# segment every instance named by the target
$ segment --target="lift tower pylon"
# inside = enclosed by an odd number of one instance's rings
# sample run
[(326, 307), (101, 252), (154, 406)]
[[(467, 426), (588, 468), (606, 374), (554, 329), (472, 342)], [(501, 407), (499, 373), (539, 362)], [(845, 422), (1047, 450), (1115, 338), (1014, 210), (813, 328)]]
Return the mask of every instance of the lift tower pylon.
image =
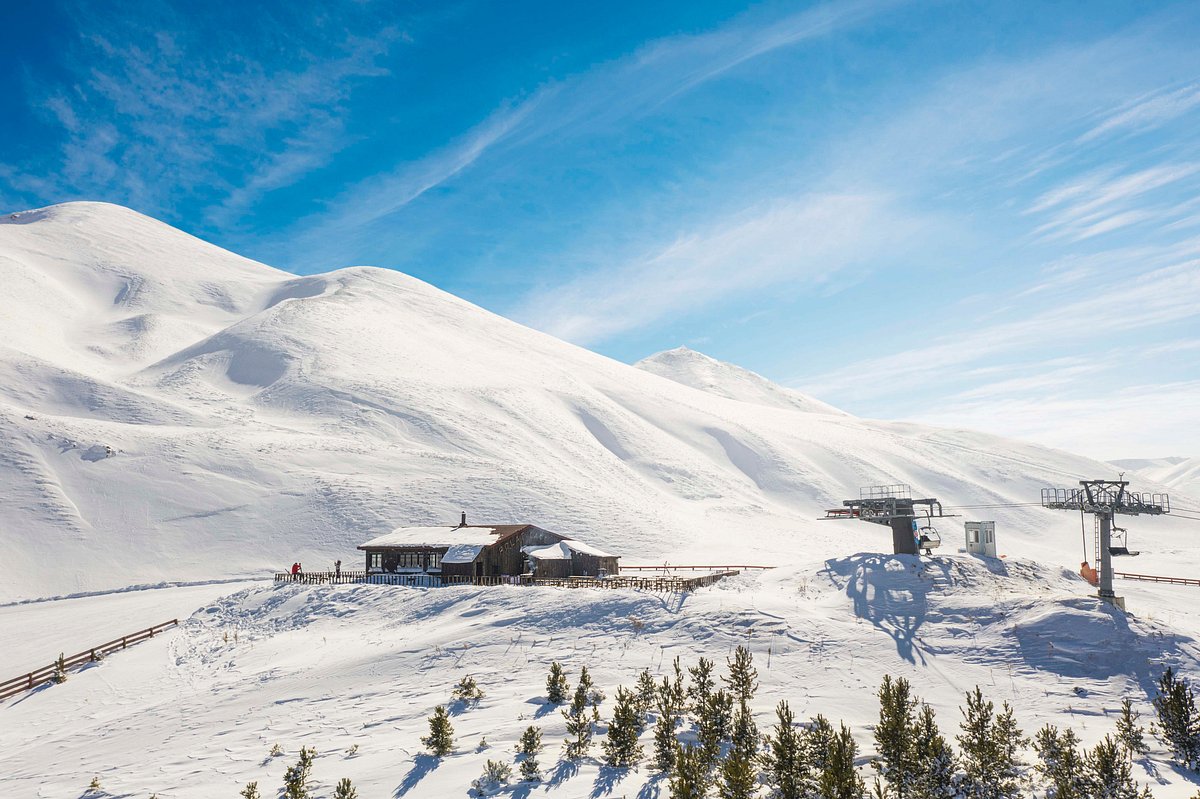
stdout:
[(1165, 494), (1127, 492), (1128, 481), (1092, 480), (1082, 480), (1078, 489), (1060, 488), (1046, 488), (1042, 490), (1041, 505), (1046, 508), (1079, 511), (1093, 514), (1096, 518), (1099, 530), (1100, 567), (1099, 572), (1099, 597), (1105, 601), (1118, 605), (1122, 604), (1116, 597), (1113, 587), (1113, 573), (1111, 559), (1111, 536), (1115, 514), (1134, 515), (1159, 515), (1170, 513), (1169, 495)]

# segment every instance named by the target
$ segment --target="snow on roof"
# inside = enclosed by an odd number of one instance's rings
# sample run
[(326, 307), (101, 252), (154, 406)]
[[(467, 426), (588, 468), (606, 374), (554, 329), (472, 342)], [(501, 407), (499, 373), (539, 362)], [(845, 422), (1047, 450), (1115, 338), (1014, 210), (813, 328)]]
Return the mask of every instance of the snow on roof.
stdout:
[(607, 558), (613, 556), (599, 549), (573, 539), (565, 539), (553, 545), (542, 547), (527, 547), (523, 548), (527, 555), (533, 558), (551, 560), (570, 559), (573, 551), (578, 553)]
[(494, 527), (480, 527), (438, 526), (436, 527), (402, 527), (361, 544), (358, 548), (398, 546), (422, 546), (431, 547), (461, 545), (477, 545), (481, 547), (493, 543), (496, 539)]
[(570, 548), (566, 546), (567, 542), (563, 541), (552, 545), (540, 547), (533, 546), (523, 548), (529, 557), (538, 560), (570, 560), (572, 556)]
[(480, 544), (456, 544), (449, 547), (447, 551), (441, 558), (441, 563), (451, 563), (456, 564), (473, 562), (484, 547)]

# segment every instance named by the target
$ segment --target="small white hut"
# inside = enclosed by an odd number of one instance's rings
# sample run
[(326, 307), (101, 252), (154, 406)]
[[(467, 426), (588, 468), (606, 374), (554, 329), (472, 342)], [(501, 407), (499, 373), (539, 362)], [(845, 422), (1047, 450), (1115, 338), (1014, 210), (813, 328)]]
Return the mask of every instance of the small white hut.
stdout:
[(966, 551), (970, 554), (979, 555), (992, 558), (997, 557), (995, 534), (995, 521), (966, 521), (965, 527)]

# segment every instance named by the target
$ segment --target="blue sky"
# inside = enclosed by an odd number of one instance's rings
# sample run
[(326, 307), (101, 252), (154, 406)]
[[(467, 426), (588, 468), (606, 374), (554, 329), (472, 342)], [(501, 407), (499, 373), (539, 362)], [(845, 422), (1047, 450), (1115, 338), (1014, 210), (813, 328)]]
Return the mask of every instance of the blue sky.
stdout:
[(156, 2), (23, 3), (6, 10), (0, 60), (9, 85), (0, 98), (0, 207), (13, 210), (80, 198), (122, 203), (256, 259), (302, 274), (367, 263), (406, 271), (501, 314), (628, 362), (680, 344), (735, 362), (864, 416), (922, 421), (1018, 436), (1105, 458), (1200, 454), (1200, 6), (1194, 3), (1013, 2), (679, 3), (186, 3)]

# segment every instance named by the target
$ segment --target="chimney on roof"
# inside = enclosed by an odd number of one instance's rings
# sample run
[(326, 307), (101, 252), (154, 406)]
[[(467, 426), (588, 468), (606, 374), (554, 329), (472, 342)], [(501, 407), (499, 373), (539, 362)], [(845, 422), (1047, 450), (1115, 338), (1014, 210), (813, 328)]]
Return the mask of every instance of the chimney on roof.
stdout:
[(461, 519), (459, 527), (467, 527), (467, 520), (465, 510), (461, 514)]

